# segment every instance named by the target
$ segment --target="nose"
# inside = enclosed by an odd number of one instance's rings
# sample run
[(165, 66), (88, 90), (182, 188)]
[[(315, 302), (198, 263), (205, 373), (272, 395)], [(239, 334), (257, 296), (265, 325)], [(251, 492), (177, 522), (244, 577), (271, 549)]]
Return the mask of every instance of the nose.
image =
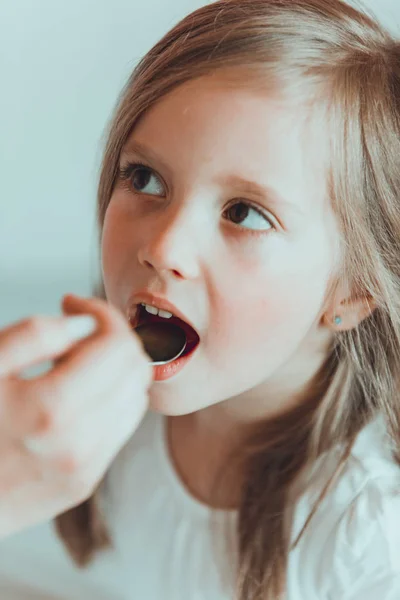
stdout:
[(200, 260), (196, 250), (196, 225), (193, 214), (190, 219), (182, 215), (168, 216), (164, 213), (165, 218), (161, 218), (157, 224), (154, 219), (144, 235), (145, 240), (138, 250), (138, 260), (141, 265), (156, 271), (161, 275), (166, 276), (170, 275), (179, 279), (196, 279), (200, 271)]

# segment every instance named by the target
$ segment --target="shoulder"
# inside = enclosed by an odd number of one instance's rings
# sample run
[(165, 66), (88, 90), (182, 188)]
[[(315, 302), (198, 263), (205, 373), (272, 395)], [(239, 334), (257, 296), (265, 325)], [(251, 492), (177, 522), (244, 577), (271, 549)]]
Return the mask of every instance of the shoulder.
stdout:
[[(390, 440), (381, 417), (371, 423), (359, 434), (342, 476), (326, 498), (310, 523), (310, 531), (303, 542), (302, 555), (317, 555), (313, 569), (316, 574), (315, 588), (325, 591), (318, 597), (333, 600), (395, 600), (400, 598), (400, 467), (392, 457)], [(307, 501), (302, 509), (311, 505)]]

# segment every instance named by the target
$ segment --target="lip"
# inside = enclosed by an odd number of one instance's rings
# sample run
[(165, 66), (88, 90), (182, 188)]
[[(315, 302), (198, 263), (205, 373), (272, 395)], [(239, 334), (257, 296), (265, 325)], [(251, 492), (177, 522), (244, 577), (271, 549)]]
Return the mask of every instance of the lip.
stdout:
[(170, 363), (163, 365), (158, 365), (153, 367), (153, 377), (154, 381), (164, 381), (178, 374), (186, 365), (192, 358), (198, 347), (197, 343), (190, 351), (189, 353), (184, 356), (182, 356)]
[(177, 317), (190, 326), (196, 333), (200, 337), (196, 328), (190, 320), (174, 305), (165, 298), (161, 296), (151, 293), (146, 290), (142, 290), (132, 295), (129, 300), (127, 311), (127, 317), (133, 328), (137, 326), (139, 318), (139, 313), (138, 306), (140, 303), (144, 303), (172, 313), (176, 317)]

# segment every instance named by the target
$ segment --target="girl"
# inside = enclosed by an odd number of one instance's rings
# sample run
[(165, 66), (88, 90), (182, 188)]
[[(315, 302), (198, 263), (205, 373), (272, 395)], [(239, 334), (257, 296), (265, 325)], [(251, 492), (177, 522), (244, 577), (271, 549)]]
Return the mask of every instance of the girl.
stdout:
[[(400, 44), (371, 17), (339, 0), (219, 0), (185, 17), (143, 58), (126, 84), (109, 127), (99, 184), (98, 203), (103, 282), (94, 293), (135, 324), (140, 302), (173, 313), (189, 324), (197, 342), (183, 360), (154, 369), (146, 413), (92, 495), (49, 522), (4, 539), (0, 547), (1, 598), (137, 599), (338, 600), (393, 600), (400, 597), (400, 387)], [(96, 314), (100, 300), (78, 303), (70, 312)]]

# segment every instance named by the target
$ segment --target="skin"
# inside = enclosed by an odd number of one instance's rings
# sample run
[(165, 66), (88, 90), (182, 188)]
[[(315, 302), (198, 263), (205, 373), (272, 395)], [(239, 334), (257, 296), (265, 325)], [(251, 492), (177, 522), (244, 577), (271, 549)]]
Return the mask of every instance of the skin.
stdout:
[[(106, 212), (102, 241), (102, 267), (107, 300), (125, 312), (130, 293), (145, 287), (165, 295), (194, 323), (202, 342), (186, 368), (168, 381), (154, 382), (150, 389), (150, 409), (168, 415), (171, 454), (185, 483), (198, 498), (210, 503), (209, 489), (213, 474), (249, 425), (290, 408), (306, 396), (331, 344), (335, 328), (333, 317), (338, 314), (344, 319), (340, 329), (355, 326), (368, 312), (363, 303), (346, 301), (346, 290), (337, 289), (334, 301), (326, 298), (328, 286), (335, 274), (340, 259), (338, 225), (328, 199), (326, 184), (328, 153), (326, 129), (297, 104), (284, 103), (265, 90), (237, 85), (221, 72), (183, 84), (153, 106), (134, 129), (121, 155), (120, 166), (141, 161), (152, 167), (151, 177), (136, 190), (131, 182), (118, 182)], [(260, 194), (226, 180), (230, 174), (270, 187), (276, 192)], [(264, 213), (264, 217), (251, 209), (247, 216), (234, 220), (244, 207), (249, 202)], [(140, 155), (127, 149), (136, 141), (153, 152)], [(225, 503), (235, 503), (231, 492)]]

